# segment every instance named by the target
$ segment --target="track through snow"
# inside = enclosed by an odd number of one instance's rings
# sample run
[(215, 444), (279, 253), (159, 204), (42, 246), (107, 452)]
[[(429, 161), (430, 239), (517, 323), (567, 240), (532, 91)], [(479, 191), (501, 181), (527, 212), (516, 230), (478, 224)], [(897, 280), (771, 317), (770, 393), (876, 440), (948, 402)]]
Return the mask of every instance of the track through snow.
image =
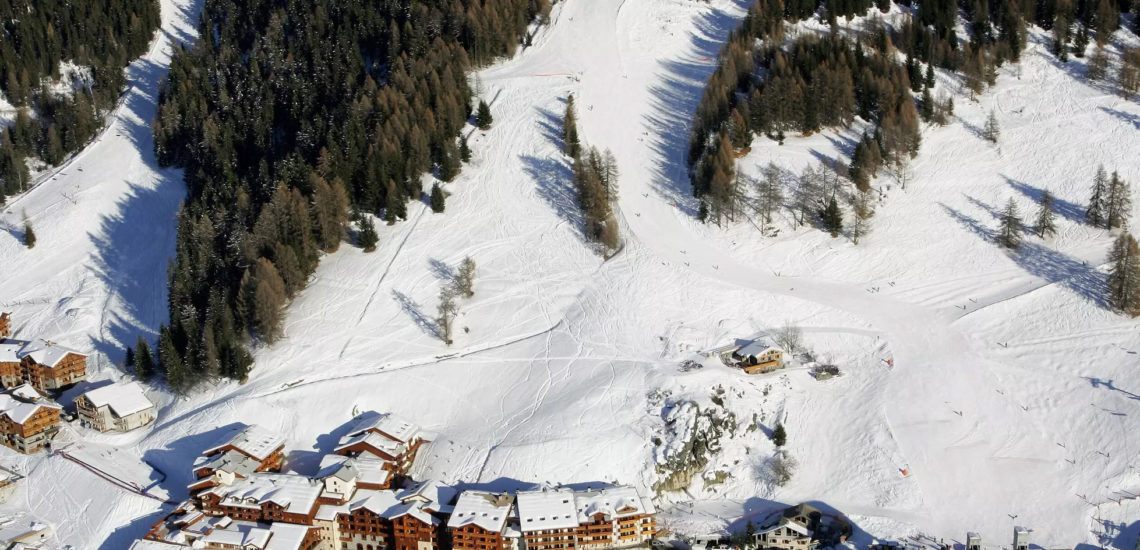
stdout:
[[(168, 475), (162, 487), (179, 499), (194, 455), (217, 442), (238, 423), (258, 423), (289, 437), (289, 465), (307, 473), (333, 445), (354, 410), (394, 411), (440, 434), (421, 469), (448, 481), (507, 488), (535, 482), (618, 481), (648, 486), (656, 481), (653, 440), (662, 434), (663, 400), (708, 403), (715, 389), (742, 423), (757, 422), (713, 459), (728, 481), (692, 490), (696, 503), (665, 514), (669, 526), (697, 531), (786, 502), (813, 500), (852, 515), (866, 536), (899, 536), (921, 531), (952, 538), (971, 528), (992, 541), (1006, 541), (1013, 520), (1038, 528), (1037, 542), (1049, 546), (1097, 540), (1093, 511), (1123, 523), (1138, 505), (1111, 500), (1140, 484), (1129, 463), (1135, 449), (1126, 434), (1140, 430), (1137, 324), (1104, 311), (1094, 296), (1109, 235), (1079, 225), (1079, 202), (1097, 161), (1119, 168), (1126, 179), (1140, 182), (1140, 168), (1124, 160), (1140, 143), (1131, 121), (1140, 109), (1071, 78), (1044, 55), (1036, 34), (1019, 79), (1007, 70), (979, 103), (958, 102), (959, 124), (927, 131), (906, 192), (885, 183), (874, 234), (859, 246), (784, 224), (778, 237), (762, 237), (746, 222), (724, 229), (697, 224), (684, 166), (689, 122), (721, 43), (747, 9), (745, 0), (629, 0), (607, 3), (566, 0), (521, 54), (479, 73), (496, 118), (492, 130), (465, 129), (475, 157), (453, 184), (444, 216), (421, 210), (414, 221), (379, 227), (381, 246), (371, 255), (347, 245), (323, 259), (309, 286), (290, 307), (282, 341), (255, 351), (256, 366), (247, 384), (213, 383), (182, 401), (164, 397), (159, 420), (149, 431), (120, 438), (80, 431), (84, 438), (130, 450)], [(60, 341), (117, 356), (141, 332), (152, 332), (165, 317), (165, 263), (173, 248), (173, 220), (182, 191), (179, 172), (155, 170), (148, 127), (171, 36), (188, 38), (197, 4), (163, 2), (164, 33), (154, 54), (131, 67), (134, 86), (110, 131), (58, 177), (33, 190), (16, 205), (36, 223), (41, 246), (26, 252), (17, 241), (22, 211), (5, 212), (0, 259), (0, 303), (13, 304), (20, 334), (48, 333)], [(17, 504), (61, 525), (64, 541), (80, 548), (122, 548), (161, 512), (151, 499), (106, 492), (104, 482), (61, 459), (4, 457), (22, 463), (31, 479)], [(603, 262), (583, 241), (569, 162), (560, 152), (560, 119), (568, 93), (575, 93), (583, 141), (613, 150), (622, 173), (619, 205), (625, 242), (620, 253)], [(817, 357), (841, 365), (844, 376), (816, 383), (801, 368), (755, 378), (716, 365), (681, 373), (675, 364), (695, 351), (779, 327), (786, 319), (801, 324)], [(1059, 196), (1060, 234), (1011, 256), (989, 243), (993, 213), (1010, 194), (1025, 206), (1046, 185)], [(746, 169), (773, 160), (789, 171), (843, 150), (853, 131), (790, 139), (782, 148), (759, 138), (741, 164)], [(474, 298), (462, 301), (453, 347), (440, 344), (433, 319), (438, 288), (467, 254), (478, 264)], [(801, 471), (787, 487), (771, 487), (760, 470), (772, 449), (764, 433), (778, 418), (785, 422)], [(1001, 155), (971, 133), (993, 106), (1004, 132)], [(1065, 141), (1073, 124), (1089, 132), (1087, 156)], [(98, 516), (79, 512), (96, 499), (111, 499)], [(63, 482), (74, 509), (54, 506)], [(116, 376), (101, 362), (96, 377)], [(689, 497), (666, 495), (663, 505)]]

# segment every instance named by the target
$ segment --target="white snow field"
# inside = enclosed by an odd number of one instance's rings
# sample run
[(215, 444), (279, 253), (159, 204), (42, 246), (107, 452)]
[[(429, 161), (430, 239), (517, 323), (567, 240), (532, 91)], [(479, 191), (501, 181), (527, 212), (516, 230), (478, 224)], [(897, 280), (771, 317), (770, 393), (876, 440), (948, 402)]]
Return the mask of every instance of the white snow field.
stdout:
[[(1133, 469), (1140, 425), (1140, 324), (1108, 311), (1101, 299), (1106, 251), (1114, 235), (1080, 224), (1086, 192), (1099, 162), (1140, 183), (1140, 106), (1082, 81), (1083, 61), (1056, 64), (1036, 34), (1019, 70), (1009, 66), (976, 104), (957, 94), (954, 124), (928, 130), (905, 192), (883, 175), (874, 231), (860, 246), (779, 220), (780, 236), (765, 237), (748, 221), (726, 229), (698, 224), (684, 165), (690, 119), (721, 43), (747, 9), (744, 0), (627, 0), (616, 2), (566, 0), (526, 51), (479, 73), (496, 122), (488, 132), (469, 129), (475, 157), (453, 184), (444, 215), (415, 203), (407, 222), (381, 227), (381, 248), (369, 255), (348, 244), (324, 258), (309, 286), (289, 308), (284, 338), (256, 351), (256, 366), (247, 383), (215, 382), (180, 400), (151, 387), (161, 406), (158, 422), (146, 430), (114, 437), (68, 427), (66, 437), (111, 447), (154, 466), (168, 476), (158, 487), (181, 499), (194, 456), (242, 424), (257, 423), (288, 437), (289, 467), (312, 473), (356, 410), (393, 411), (438, 434), (417, 465), (418, 474), (466, 485), (508, 488), (534, 483), (625, 482), (649, 488), (663, 479), (654, 462), (681, 442), (694, 408), (734, 415), (738, 424), (688, 491), (661, 495), (665, 525), (689, 535), (720, 529), (744, 514), (761, 515), (781, 505), (808, 500), (851, 516), (858, 542), (923, 533), (961, 543), (967, 529), (980, 531), (990, 546), (1008, 544), (1014, 524), (1032, 527), (1042, 548), (1091, 544), (1123, 548), (1136, 540), (1140, 476)], [(191, 0), (163, 1), (164, 36), (130, 71), (134, 87), (106, 133), (56, 176), (6, 207), (0, 248), (0, 309), (12, 311), (19, 335), (39, 334), (107, 357), (92, 361), (93, 380), (125, 376), (113, 364), (140, 333), (152, 336), (165, 317), (165, 267), (173, 246), (181, 174), (155, 167), (148, 125), (172, 40), (189, 39), (198, 5)], [(124, 549), (164, 513), (160, 502), (122, 489), (59, 456), (20, 457), (4, 449), (0, 461), (20, 468), (30, 478), (0, 513), (24, 509), (55, 524), (61, 541), (79, 548)], [(624, 247), (606, 262), (583, 241), (567, 160), (558, 139), (565, 97), (574, 92), (584, 141), (612, 149), (619, 163)], [(817, 358), (840, 365), (843, 376), (819, 383), (798, 367), (766, 376), (748, 376), (715, 363), (684, 372), (677, 365), (701, 350), (777, 328), (787, 321), (799, 323)], [(1046, 241), (1030, 237), (1021, 253), (1007, 254), (993, 244), (994, 214), (1012, 196), (1027, 214), (1044, 187), (1058, 195), (1059, 234)], [(851, 131), (789, 138), (783, 147), (759, 137), (741, 163), (748, 171), (771, 160), (795, 173), (818, 158), (849, 153), (857, 134)], [(474, 299), (462, 301), (455, 344), (447, 348), (434, 334), (435, 299), (444, 278), (468, 254), (478, 265)], [(774, 450), (766, 435), (777, 420), (784, 421), (799, 472), (785, 487), (772, 487), (762, 469)], [(1002, 124), (1000, 148), (976, 135), (990, 108)], [(19, 244), (24, 212), (35, 223), (39, 244), (30, 252)], [(941, 74), (938, 88), (956, 91), (956, 82)]]

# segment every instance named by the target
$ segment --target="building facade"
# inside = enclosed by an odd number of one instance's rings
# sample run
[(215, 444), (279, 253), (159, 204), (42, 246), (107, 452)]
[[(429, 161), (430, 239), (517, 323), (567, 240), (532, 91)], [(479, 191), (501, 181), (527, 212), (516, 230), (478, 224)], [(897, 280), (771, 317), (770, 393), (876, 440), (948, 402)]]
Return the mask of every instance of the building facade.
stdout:
[(138, 383), (133, 381), (122, 384), (115, 384), (92, 390), (76, 398), (75, 403), (78, 416), (84, 425), (103, 432), (111, 430), (125, 432), (150, 424), (156, 417), (156, 407), (147, 397)]
[(0, 443), (22, 453), (29, 454), (37, 452), (48, 446), (59, 428), (61, 407), (42, 395), (29, 385), (25, 384), (12, 389), (5, 393), (0, 394)]

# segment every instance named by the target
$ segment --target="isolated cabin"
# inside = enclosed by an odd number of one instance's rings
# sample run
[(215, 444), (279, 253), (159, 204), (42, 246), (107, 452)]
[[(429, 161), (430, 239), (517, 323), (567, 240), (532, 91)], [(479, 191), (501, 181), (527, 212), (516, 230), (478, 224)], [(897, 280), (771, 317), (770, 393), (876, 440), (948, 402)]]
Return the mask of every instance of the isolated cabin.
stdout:
[(731, 357), (739, 367), (749, 374), (761, 374), (771, 372), (783, 368), (783, 350), (762, 340), (755, 340), (745, 343), (731, 353)]
[(84, 425), (103, 432), (112, 430), (126, 432), (149, 424), (156, 419), (156, 407), (146, 396), (142, 388), (137, 382), (131, 381), (126, 383), (109, 385), (92, 390), (76, 398), (75, 402), (78, 415)]
[(508, 521), (513, 513), (515, 497), (509, 494), (478, 491), (466, 491), (460, 494), (446, 526), (451, 536), (453, 550), (518, 550), (518, 531), (509, 525)]
[(57, 432), (60, 421), (61, 407), (41, 394), (28, 383), (11, 389), (4, 393), (0, 393), (0, 443), (22, 453), (29, 454), (34, 453), (48, 446), (51, 440)]

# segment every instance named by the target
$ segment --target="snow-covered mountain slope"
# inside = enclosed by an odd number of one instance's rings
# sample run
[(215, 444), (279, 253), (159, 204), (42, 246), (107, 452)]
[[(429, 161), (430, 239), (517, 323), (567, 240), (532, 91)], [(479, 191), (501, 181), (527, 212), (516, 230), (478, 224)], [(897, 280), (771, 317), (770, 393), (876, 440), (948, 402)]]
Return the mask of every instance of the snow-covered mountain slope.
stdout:
[[(439, 434), (417, 469), (450, 482), (508, 487), (522, 483), (614, 480), (650, 487), (664, 478), (654, 467), (686, 402), (734, 419), (738, 427), (710, 458), (706, 471), (727, 473), (721, 484), (696, 481), (690, 492), (663, 495), (662, 504), (696, 500), (668, 510), (665, 523), (691, 534), (783, 502), (815, 500), (853, 516), (862, 539), (921, 531), (958, 541), (969, 528), (1000, 544), (1015, 522), (1033, 527), (1042, 546), (1097, 542), (1095, 516), (1119, 523), (1132, 522), (1136, 501), (1114, 502), (1140, 486), (1131, 466), (1140, 344), (1136, 321), (1114, 316), (1098, 302), (1108, 235), (1079, 224), (1080, 204), (1099, 161), (1137, 183), (1140, 108), (1075, 78), (1081, 64), (1056, 65), (1036, 35), (1018, 75), (1009, 67), (976, 105), (958, 96), (954, 125), (927, 129), (908, 189), (888, 188), (871, 236), (857, 247), (812, 229), (763, 237), (748, 223), (725, 229), (697, 224), (684, 168), (689, 122), (722, 41), (746, 10), (744, 1), (632, 0), (608, 3), (567, 0), (524, 52), (479, 74), (497, 121), (491, 130), (470, 135), (475, 158), (453, 184), (445, 215), (412, 204), (409, 222), (381, 227), (381, 246), (371, 255), (347, 245), (325, 258), (309, 286), (290, 307), (283, 340), (258, 352), (249, 382), (208, 385), (185, 399), (164, 398), (157, 424), (144, 432), (115, 437), (70, 430), (64, 437), (118, 446), (165, 471), (164, 489), (179, 497), (194, 456), (235, 423), (258, 423), (289, 437), (290, 466), (307, 473), (354, 410), (394, 411)], [(153, 331), (165, 315), (165, 262), (172, 248), (181, 174), (154, 168), (148, 124), (171, 38), (188, 37), (196, 5), (163, 3), (165, 34), (151, 55), (132, 66), (132, 94), (107, 134), (58, 176), (9, 206), (0, 240), (0, 307), (13, 310), (20, 334), (39, 334), (116, 358), (140, 331)], [(8, 507), (25, 508), (57, 524), (62, 540), (82, 548), (123, 548), (162, 514), (158, 502), (120, 491), (61, 457), (17, 458), (3, 450), (2, 460), (24, 466), (31, 479)], [(568, 93), (575, 93), (584, 141), (612, 149), (619, 162), (624, 248), (604, 263), (583, 241), (567, 161), (559, 152), (560, 117)], [(843, 377), (816, 383), (802, 368), (753, 377), (713, 364), (683, 373), (677, 364), (700, 350), (778, 327), (788, 320), (800, 324), (816, 357), (841, 365)], [(993, 212), (1011, 195), (1024, 206), (1044, 186), (1059, 195), (1060, 235), (1012, 256), (992, 245)], [(852, 133), (828, 132), (778, 145), (758, 138), (744, 166), (775, 161), (789, 171), (851, 147)], [(468, 254), (478, 265), (474, 298), (462, 302), (455, 344), (445, 347), (434, 334), (435, 298), (444, 277)], [(786, 487), (772, 487), (762, 470), (773, 449), (765, 434), (778, 419), (784, 421), (800, 471)], [(1000, 152), (973, 134), (993, 107), (1003, 128)], [(40, 245), (27, 252), (17, 240), (24, 209), (35, 225)], [(100, 359), (94, 378), (121, 376)]]

